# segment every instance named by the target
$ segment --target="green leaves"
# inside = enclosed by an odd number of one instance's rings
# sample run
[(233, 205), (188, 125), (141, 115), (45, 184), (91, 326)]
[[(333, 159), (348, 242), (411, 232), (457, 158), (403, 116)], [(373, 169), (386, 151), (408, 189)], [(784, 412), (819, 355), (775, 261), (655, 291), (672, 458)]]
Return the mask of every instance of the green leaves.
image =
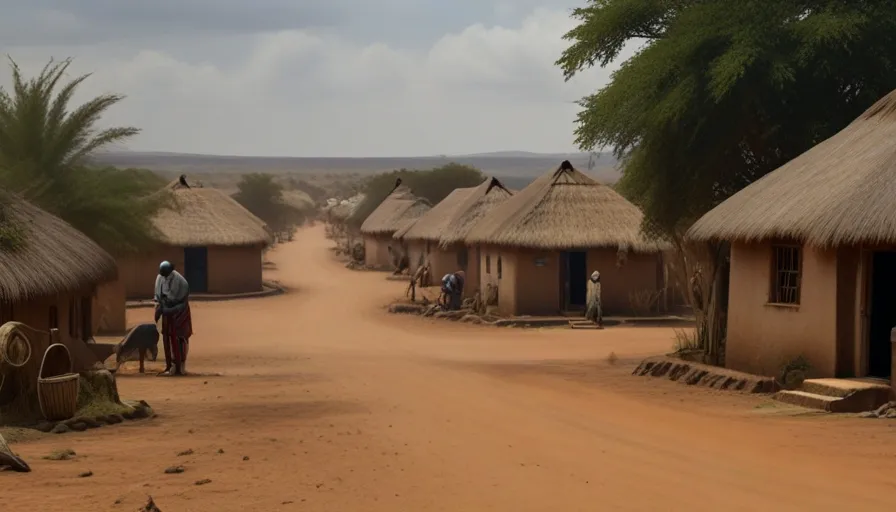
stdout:
[(638, 53), (623, 64), (606, 87), (583, 99), (576, 130), (576, 143), (586, 151), (610, 146), (623, 161), (623, 176), (618, 188), (645, 210), (647, 220), (669, 233), (678, 230), (728, 196), (842, 129), (872, 103), (896, 87), (896, 3), (882, 0), (847, 2), (839, 0), (592, 0), (572, 13), (581, 24), (565, 36), (572, 43), (557, 62), (567, 79), (593, 65), (607, 65), (625, 45), (642, 45)]
[(233, 196), (236, 201), (267, 224), (275, 232), (287, 231), (304, 221), (306, 213), (287, 203), (283, 200), (283, 188), (271, 174), (254, 173), (242, 176), (238, 186), (238, 192)]
[(88, 168), (89, 156), (108, 145), (123, 142), (140, 132), (134, 127), (117, 127), (100, 129), (96, 126), (104, 113), (125, 97), (114, 94), (101, 95), (77, 106), (70, 105), (77, 89), (90, 76), (85, 74), (63, 83), (72, 60), (56, 61), (51, 60), (36, 77), (27, 80), (12, 60), (12, 84), (10, 88), (0, 88), (0, 185), (18, 193), (34, 204), (62, 218), (112, 252), (123, 252), (140, 250), (150, 244), (155, 233), (150, 218), (165, 201), (165, 194), (156, 192), (160, 187), (159, 178), (145, 171)]

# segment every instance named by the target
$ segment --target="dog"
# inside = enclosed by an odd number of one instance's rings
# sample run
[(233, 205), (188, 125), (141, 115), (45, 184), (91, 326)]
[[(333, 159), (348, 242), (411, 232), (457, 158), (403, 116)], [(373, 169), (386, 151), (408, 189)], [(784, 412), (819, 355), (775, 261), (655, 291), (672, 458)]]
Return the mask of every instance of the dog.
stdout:
[(121, 366), (126, 361), (133, 360), (136, 354), (139, 361), (139, 373), (144, 373), (144, 362), (148, 352), (152, 361), (156, 361), (158, 354), (158, 343), (160, 338), (160, 334), (156, 325), (151, 323), (145, 323), (136, 326), (130, 330), (116, 347), (115, 353), (116, 357), (116, 373)]

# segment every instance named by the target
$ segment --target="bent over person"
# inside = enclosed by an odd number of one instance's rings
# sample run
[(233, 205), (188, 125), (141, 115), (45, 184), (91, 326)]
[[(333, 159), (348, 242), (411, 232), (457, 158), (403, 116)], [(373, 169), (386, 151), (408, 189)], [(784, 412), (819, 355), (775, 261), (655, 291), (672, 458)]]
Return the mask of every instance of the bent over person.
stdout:
[(188, 300), (189, 296), (189, 286), (187, 281), (174, 267), (169, 261), (163, 261), (160, 266), (155, 285), (155, 299), (156, 303), (155, 320), (162, 319), (162, 333), (166, 362), (165, 371), (160, 375), (183, 375), (187, 372), (185, 366), (189, 345), (189, 339), (192, 335), (192, 327), (191, 314)]

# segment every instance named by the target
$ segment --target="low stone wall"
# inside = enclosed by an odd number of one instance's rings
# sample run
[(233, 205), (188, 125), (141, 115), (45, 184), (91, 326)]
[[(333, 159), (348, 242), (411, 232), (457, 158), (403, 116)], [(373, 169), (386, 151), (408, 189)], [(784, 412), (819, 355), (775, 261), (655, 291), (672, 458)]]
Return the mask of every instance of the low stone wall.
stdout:
[(151, 407), (144, 401), (137, 401), (135, 402), (125, 401), (126, 409), (120, 413), (110, 414), (103, 414), (95, 416), (79, 416), (66, 420), (57, 422), (43, 421), (37, 423), (33, 428), (42, 432), (59, 434), (96, 428), (106, 425), (112, 425), (121, 423), (127, 420), (136, 420), (154, 417), (154, 413)]
[(735, 391), (758, 394), (772, 394), (780, 388), (773, 377), (763, 377), (713, 366), (683, 360), (668, 356), (657, 356), (643, 360), (632, 374), (638, 376), (666, 377), (670, 380), (686, 384), (706, 387), (714, 389)]

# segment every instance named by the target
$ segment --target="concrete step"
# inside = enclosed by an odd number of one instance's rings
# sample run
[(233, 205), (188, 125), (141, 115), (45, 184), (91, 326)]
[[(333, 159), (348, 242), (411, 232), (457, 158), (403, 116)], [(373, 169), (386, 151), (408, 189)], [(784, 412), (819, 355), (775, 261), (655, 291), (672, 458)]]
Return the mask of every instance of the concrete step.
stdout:
[(842, 400), (842, 398), (816, 394), (797, 390), (783, 390), (776, 392), (773, 396), (774, 399), (781, 402), (802, 407), (821, 410), (831, 412), (839, 412), (833, 410), (837, 407), (834, 405)]
[(597, 325), (592, 322), (584, 320), (570, 320), (569, 323), (570, 328), (575, 329), (600, 329)]
[(775, 399), (786, 403), (833, 412), (861, 412), (874, 410), (893, 399), (891, 386), (875, 382), (850, 379), (810, 379), (803, 382), (800, 390), (790, 390), (780, 391), (774, 395)]

